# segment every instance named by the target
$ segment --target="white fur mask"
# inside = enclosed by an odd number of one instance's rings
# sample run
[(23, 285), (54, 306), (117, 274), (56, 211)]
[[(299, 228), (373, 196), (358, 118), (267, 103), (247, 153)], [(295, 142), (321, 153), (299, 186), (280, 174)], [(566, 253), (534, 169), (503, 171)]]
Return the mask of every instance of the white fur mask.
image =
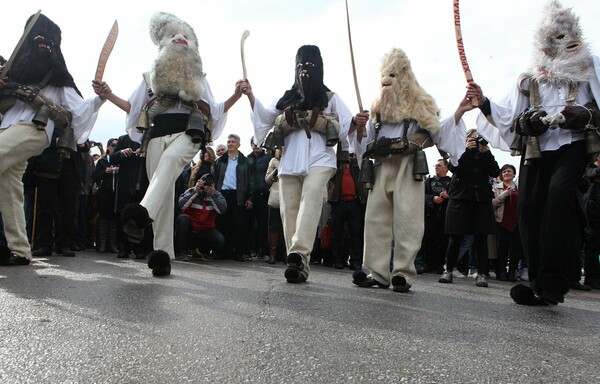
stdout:
[(198, 42), (195, 34), (190, 25), (171, 14), (163, 12), (158, 12), (152, 16), (150, 23), (150, 33), (153, 43), (159, 47), (159, 52), (152, 69), (151, 75), (153, 92), (158, 95), (176, 95), (184, 101), (197, 101), (202, 98), (204, 91), (202, 84), (203, 77), (202, 64), (198, 49)]
[(579, 23), (579, 17), (575, 16), (570, 8), (563, 8), (557, 0), (553, 0), (547, 5), (544, 18), (541, 22), (535, 40), (534, 47), (533, 66), (532, 71), (535, 79), (553, 82), (572, 82), (587, 81), (593, 69), (593, 62), (588, 43), (584, 41)]

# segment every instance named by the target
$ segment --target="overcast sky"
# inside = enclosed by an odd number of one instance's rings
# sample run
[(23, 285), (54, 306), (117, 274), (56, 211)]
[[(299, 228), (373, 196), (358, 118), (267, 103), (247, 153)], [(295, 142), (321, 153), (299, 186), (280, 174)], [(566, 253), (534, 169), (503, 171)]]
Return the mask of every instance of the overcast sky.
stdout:
[[(115, 19), (119, 24), (119, 37), (107, 65), (104, 77), (116, 94), (127, 99), (141, 80), (141, 74), (149, 70), (158, 51), (149, 38), (149, 20), (153, 13), (160, 11), (172, 13), (190, 24), (197, 34), (204, 70), (217, 100), (225, 100), (233, 92), (235, 82), (242, 77), (239, 41), (244, 30), (251, 31), (245, 45), (248, 76), (258, 99), (267, 104), (280, 97), (293, 83), (295, 53), (301, 44), (319, 45), (324, 60), (325, 84), (339, 94), (353, 112), (359, 111), (353, 80), (348, 41), (344, 0), (314, 0), (299, 1), (277, 0), (218, 0), (169, 2), (150, 0), (142, 2), (108, 1), (75, 3), (66, 0), (42, 1), (24, 0), (4, 12), (0, 54), (8, 58), (21, 35), (27, 18), (39, 9), (62, 29), (62, 50), (68, 67), (84, 97), (94, 96), (91, 86), (101, 48)], [(368, 109), (379, 91), (380, 59), (391, 47), (403, 48), (411, 61), (414, 73), (422, 87), (435, 98), (444, 118), (453, 113), (465, 90), (465, 80), (458, 56), (454, 31), (452, 0), (348, 0), (359, 88), (364, 107)], [(501, 99), (513, 85), (518, 75), (529, 68), (533, 36), (547, 0), (461, 0), (460, 5), (464, 45), (473, 76), (490, 98)], [(597, 0), (562, 0), (563, 6), (571, 7), (580, 18), (584, 34), (595, 54), (600, 53), (600, 25), (597, 21), (598, 9)], [(253, 132), (248, 101), (244, 96), (230, 111), (224, 134), (214, 144), (225, 143), (227, 134), (236, 133), (242, 137), (242, 153), (249, 154), (249, 142)], [(90, 139), (105, 142), (110, 138), (125, 134), (125, 113), (109, 103), (103, 106)], [(500, 165), (507, 163), (518, 164), (518, 158), (512, 158), (506, 153), (493, 150)], [(468, 127), (474, 126), (476, 111), (464, 117)], [(440, 156), (430, 148), (427, 152), (430, 165)]]

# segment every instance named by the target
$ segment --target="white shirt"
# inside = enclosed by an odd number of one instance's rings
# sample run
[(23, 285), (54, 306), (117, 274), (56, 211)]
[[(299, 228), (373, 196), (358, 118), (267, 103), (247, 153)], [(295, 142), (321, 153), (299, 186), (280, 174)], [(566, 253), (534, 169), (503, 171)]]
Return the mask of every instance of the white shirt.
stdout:
[[(75, 139), (78, 144), (83, 144), (88, 139), (97, 118), (99, 108), (105, 103), (98, 96), (88, 99), (84, 99), (71, 87), (65, 87), (45, 86), (40, 93), (47, 98), (67, 109), (72, 115), (72, 120), (71, 125), (74, 129)], [(0, 129), (4, 129), (20, 121), (32, 121), (37, 111), (33, 108), (31, 104), (20, 100), (16, 100), (15, 104), (5, 113), (0, 126)], [(54, 129), (54, 121), (49, 119), (45, 128), (49, 145)]]
[[(133, 93), (128, 100), (131, 106), (126, 122), (126, 129), (131, 139), (137, 142), (141, 143), (143, 133), (138, 132), (136, 127), (141, 113), (149, 98), (146, 82), (143, 79), (139, 86)], [(224, 111), (224, 102), (216, 103), (206, 78), (202, 78), (202, 83), (204, 90), (204, 95), (202, 99), (209, 104), (211, 113), (212, 126), (211, 131), (211, 140), (216, 140), (223, 132), (228, 115)], [(164, 113), (190, 114), (190, 110), (186, 107), (182, 107), (176, 105), (163, 112)]]
[[(497, 103), (490, 100), (492, 125), (481, 112), (477, 118), (477, 129), (490, 143), (493, 147), (508, 151), (516, 136), (516, 132), (509, 132), (514, 121), (530, 104), (529, 97), (523, 96), (516, 84), (510, 94)], [(545, 82), (539, 82), (539, 89), (540, 103), (544, 111), (550, 116), (562, 111), (566, 105), (566, 100), (569, 94), (570, 88), (568, 84), (552, 84)], [(566, 129), (550, 129), (538, 137), (541, 151), (550, 151), (555, 150), (566, 144), (583, 139), (583, 134)], [(594, 70), (588, 81), (580, 83), (575, 102), (578, 105), (584, 105), (593, 100), (600, 101), (600, 58), (593, 56)], [(529, 82), (525, 81), (522, 88), (529, 89)]]
[[(280, 160), (279, 175), (305, 176), (312, 167), (327, 167), (337, 169), (336, 155), (333, 147), (326, 146), (326, 139), (324, 135), (311, 130), (311, 139), (308, 139), (303, 129), (297, 129), (284, 138), (285, 147)], [(275, 120), (283, 111), (276, 109), (276, 100), (267, 109), (256, 97), (252, 114), (256, 142), (262, 142), (268, 133), (273, 127)], [(343, 144), (348, 133), (349, 128), (353, 115), (338, 95), (334, 93), (323, 113), (337, 113), (340, 128), (339, 137)]]
[[(458, 159), (465, 150), (466, 132), (466, 127), (462, 119), (456, 124), (453, 115), (440, 122), (440, 128), (435, 134), (431, 135), (434, 142), (439, 149), (451, 155), (449, 161), (458, 166)], [(355, 148), (358, 159), (362, 159), (362, 156), (366, 150), (368, 144), (374, 142), (375, 138), (375, 126), (371, 119), (367, 122), (367, 137), (363, 138), (359, 145), (356, 135), (356, 131), (349, 136), (351, 145)], [(379, 137), (396, 138), (403, 136), (404, 127), (404, 123), (382, 123), (380, 128)], [(408, 135), (415, 133), (419, 128), (415, 120), (411, 120), (409, 124)]]

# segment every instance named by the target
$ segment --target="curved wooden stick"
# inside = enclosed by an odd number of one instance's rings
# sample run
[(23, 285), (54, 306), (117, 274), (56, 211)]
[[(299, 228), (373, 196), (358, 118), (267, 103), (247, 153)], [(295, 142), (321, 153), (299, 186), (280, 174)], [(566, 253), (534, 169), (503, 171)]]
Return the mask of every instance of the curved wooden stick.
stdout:
[[(467, 83), (471, 83), (474, 82), (472, 74), (469, 65), (467, 61), (461, 29), (460, 13), (459, 4), (459, 0), (453, 0), (453, 12), (455, 29), (455, 33), (457, 44), (458, 53), (465, 76)], [(476, 107), (479, 105), (479, 101), (477, 97), (473, 97), (471, 101), (472, 106)]]

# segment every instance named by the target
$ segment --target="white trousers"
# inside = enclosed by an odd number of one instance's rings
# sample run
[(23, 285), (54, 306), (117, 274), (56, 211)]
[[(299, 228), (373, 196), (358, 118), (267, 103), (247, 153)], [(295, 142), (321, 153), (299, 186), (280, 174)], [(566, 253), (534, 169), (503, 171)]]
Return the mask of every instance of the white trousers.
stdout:
[(172, 259), (174, 259), (174, 208), (175, 200), (174, 191), (175, 183), (185, 167), (200, 150), (200, 144), (194, 144), (189, 136), (183, 132), (151, 139), (147, 147), (146, 169), (150, 182), (147, 190), (140, 204), (146, 208), (153, 223), (154, 238), (153, 242), (155, 250), (161, 250), (167, 252)]
[(323, 205), (327, 196), (327, 186), (329, 179), (335, 174), (335, 169), (324, 167), (312, 167), (306, 176), (279, 175), (280, 208), (287, 253), (296, 253), (302, 256), (304, 267), (301, 273), (307, 278), (309, 273), (310, 257), (317, 234), (318, 225), (320, 221)]
[[(403, 276), (410, 285), (414, 285), (416, 274), (414, 263), (416, 255), (420, 248), (424, 231), (424, 183), (413, 179), (412, 171), (414, 155), (403, 156), (397, 155), (385, 160), (381, 165), (375, 167), (375, 181), (374, 186), (368, 197), (365, 218), (364, 243), (364, 263), (372, 278), (385, 285), (389, 285), (393, 276)], [(390, 273), (390, 265), (392, 246), (393, 240), (393, 267)]]
[(30, 122), (20, 122), (0, 130), (0, 211), (4, 224), (5, 234), (9, 248), (17, 255), (32, 260), (31, 249), (27, 237), (24, 210), (24, 199), (22, 178), (26, 168), (28, 158), (40, 154), (48, 144), (48, 139), (45, 131), (37, 129), (35, 124)]

